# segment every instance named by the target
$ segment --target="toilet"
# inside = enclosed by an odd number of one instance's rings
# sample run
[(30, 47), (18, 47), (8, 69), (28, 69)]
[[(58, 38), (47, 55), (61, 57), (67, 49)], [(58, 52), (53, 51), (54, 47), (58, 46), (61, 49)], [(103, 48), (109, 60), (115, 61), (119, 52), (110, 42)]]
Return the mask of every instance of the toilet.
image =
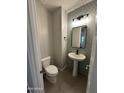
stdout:
[(57, 79), (58, 71), (57, 67), (54, 65), (50, 65), (50, 63), (51, 57), (49, 56), (47, 57), (46, 57), (42, 59), (41, 60), (43, 68), (45, 71), (47, 80), (52, 83), (56, 83)]

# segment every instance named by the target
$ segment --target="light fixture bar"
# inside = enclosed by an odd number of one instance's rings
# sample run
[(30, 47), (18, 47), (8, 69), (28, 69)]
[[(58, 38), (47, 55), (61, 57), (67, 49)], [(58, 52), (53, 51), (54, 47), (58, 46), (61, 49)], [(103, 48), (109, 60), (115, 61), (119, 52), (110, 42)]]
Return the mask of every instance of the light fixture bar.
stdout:
[(74, 18), (73, 21), (76, 19), (80, 20), (82, 18), (85, 16), (87, 16), (87, 18), (89, 14), (83, 14), (85, 15), (81, 15), (76, 18)]

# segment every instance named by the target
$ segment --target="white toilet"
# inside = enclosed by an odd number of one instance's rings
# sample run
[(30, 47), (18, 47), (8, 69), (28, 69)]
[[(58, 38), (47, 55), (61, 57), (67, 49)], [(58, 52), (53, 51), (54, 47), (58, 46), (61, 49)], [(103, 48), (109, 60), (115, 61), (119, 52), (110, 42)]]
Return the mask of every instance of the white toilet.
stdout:
[(49, 81), (52, 83), (56, 83), (57, 77), (56, 77), (58, 73), (58, 70), (56, 66), (52, 65), (50, 65), (50, 59), (51, 59), (49, 55), (48, 57), (46, 57), (42, 59), (41, 60), (42, 64), (46, 74), (46, 77), (48, 80)]

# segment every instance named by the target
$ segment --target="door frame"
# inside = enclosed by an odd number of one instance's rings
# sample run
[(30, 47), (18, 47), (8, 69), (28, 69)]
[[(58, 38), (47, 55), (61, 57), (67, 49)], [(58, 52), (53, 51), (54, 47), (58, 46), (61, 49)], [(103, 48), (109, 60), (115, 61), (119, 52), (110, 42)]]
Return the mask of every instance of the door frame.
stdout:
[[(34, 65), (35, 69), (36, 76), (33, 77), (36, 77), (37, 81), (36, 79), (36, 82), (33, 83), (37, 84), (38, 87), (36, 87), (40, 89), (39, 90), (38, 92), (40, 93), (44, 93), (44, 87), (43, 78), (43, 74), (39, 72), (42, 70), (42, 65), (40, 61), (41, 54), (40, 51), (40, 45), (39, 38), (38, 25), (37, 16), (36, 5), (36, 1), (34, 0), (27, 0), (27, 7), (29, 15), (28, 17), (29, 17), (31, 28), (32, 31), (28, 32), (30, 33), (29, 37), (33, 40), (31, 41), (32, 45), (32, 50), (28, 51), (30, 52), (30, 53), (34, 53), (31, 55), (35, 55), (33, 56), (34, 58), (34, 64), (31, 65)], [(30, 51), (34, 51), (32, 52), (31, 52)]]
[[(96, 86), (96, 90), (95, 88), (94, 90), (97, 91), (97, 71), (95, 72), (93, 71), (96, 70), (97, 70), (97, 23), (97, 19), (95, 20), (96, 28), (95, 26), (96, 30), (93, 35), (93, 38), (91, 51), (91, 55), (89, 69), (88, 77), (87, 86), (86, 93), (91, 93), (91, 88), (92, 85)], [(91, 81), (95, 78), (95, 83), (94, 85)], [(93, 76), (94, 72), (96, 74), (96, 75), (94, 78)], [(92, 92), (93, 93), (93, 91)]]

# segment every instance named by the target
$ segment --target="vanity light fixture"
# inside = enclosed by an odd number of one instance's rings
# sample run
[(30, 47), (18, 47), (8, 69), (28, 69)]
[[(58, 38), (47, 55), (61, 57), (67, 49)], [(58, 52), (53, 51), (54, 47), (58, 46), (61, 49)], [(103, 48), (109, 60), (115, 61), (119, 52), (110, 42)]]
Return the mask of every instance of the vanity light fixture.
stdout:
[(89, 14), (84, 14), (86, 15), (81, 15), (76, 18), (73, 19), (73, 21), (76, 20), (81, 20), (83, 18), (88, 17)]
[(71, 20), (73, 20), (72, 23), (72, 27), (76, 27), (80, 26), (87, 25), (87, 24), (89, 21), (88, 15), (90, 14), (84, 14), (86, 15), (81, 15), (73, 19)]

